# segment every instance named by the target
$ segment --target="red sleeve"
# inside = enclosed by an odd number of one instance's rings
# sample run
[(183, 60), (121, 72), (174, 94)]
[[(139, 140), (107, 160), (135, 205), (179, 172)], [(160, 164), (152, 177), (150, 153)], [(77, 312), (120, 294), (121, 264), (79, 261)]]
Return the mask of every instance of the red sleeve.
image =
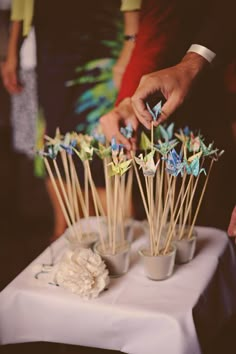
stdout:
[(125, 98), (132, 96), (136, 89), (142, 76), (146, 74), (160, 69), (169, 65), (170, 52), (173, 51), (178, 39), (180, 21), (178, 16), (177, 5), (178, 1), (170, 0), (144, 0), (141, 11), (139, 31), (134, 49), (129, 63), (124, 73), (121, 86), (116, 103), (116, 105)]

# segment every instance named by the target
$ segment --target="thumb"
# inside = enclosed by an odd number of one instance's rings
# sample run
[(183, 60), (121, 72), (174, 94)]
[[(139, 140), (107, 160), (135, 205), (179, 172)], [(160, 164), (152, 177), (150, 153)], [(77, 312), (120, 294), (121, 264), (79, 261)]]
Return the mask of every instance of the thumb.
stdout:
[(157, 126), (169, 118), (177, 109), (183, 102), (184, 100), (180, 95), (176, 93), (172, 93), (167, 100), (163, 106), (161, 110), (161, 113), (157, 121), (155, 123), (154, 121), (154, 126)]

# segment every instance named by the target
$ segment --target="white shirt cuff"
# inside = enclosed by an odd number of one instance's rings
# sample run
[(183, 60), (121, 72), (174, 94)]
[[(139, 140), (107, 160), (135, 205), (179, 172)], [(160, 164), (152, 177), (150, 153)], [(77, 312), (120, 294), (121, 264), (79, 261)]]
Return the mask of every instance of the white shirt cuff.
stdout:
[(194, 45), (191, 45), (187, 52), (194, 52), (202, 56), (203, 57), (210, 63), (212, 62), (216, 55), (214, 52), (207, 48), (201, 45), (196, 44), (192, 44)]

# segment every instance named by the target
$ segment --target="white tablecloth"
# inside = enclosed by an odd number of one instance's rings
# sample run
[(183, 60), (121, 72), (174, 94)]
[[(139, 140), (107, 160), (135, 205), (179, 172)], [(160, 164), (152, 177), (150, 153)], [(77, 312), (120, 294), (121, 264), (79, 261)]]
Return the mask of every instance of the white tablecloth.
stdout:
[[(198, 228), (199, 236), (197, 246), (196, 256), (190, 263), (176, 267), (173, 276), (167, 280), (159, 282), (152, 281), (146, 278), (137, 250), (146, 239), (140, 237), (135, 240), (132, 246), (132, 260), (129, 272), (120, 278), (112, 279), (108, 290), (104, 292), (95, 300), (81, 300), (78, 296), (59, 287), (48, 284), (42, 276), (39, 280), (34, 278), (35, 264), (49, 263), (51, 259), (50, 249), (46, 250), (11, 283), (0, 293), (0, 340), (2, 344), (39, 341), (46, 341), (118, 350), (125, 353), (144, 354), (164, 353), (169, 354), (201, 354), (201, 342), (214, 336), (225, 321), (236, 309), (236, 275), (234, 250), (225, 233), (217, 229), (203, 228)], [(66, 246), (66, 240), (62, 237), (53, 244), (53, 254), (59, 257)]]

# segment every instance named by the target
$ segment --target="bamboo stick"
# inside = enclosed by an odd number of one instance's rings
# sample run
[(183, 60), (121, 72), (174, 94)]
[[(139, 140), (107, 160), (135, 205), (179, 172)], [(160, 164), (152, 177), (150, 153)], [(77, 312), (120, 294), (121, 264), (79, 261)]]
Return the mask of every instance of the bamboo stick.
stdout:
[(107, 158), (104, 158), (103, 163), (105, 177), (106, 193), (107, 211), (108, 232), (108, 237), (110, 250), (112, 247), (112, 228), (111, 211), (112, 206), (111, 199), (111, 187), (110, 180), (108, 174), (107, 167), (108, 161), (107, 163)]
[(180, 205), (178, 213), (175, 219), (174, 223), (171, 228), (170, 231), (168, 229), (167, 239), (166, 246), (165, 244), (164, 250), (164, 254), (166, 254), (169, 248), (171, 240), (172, 240), (173, 234), (177, 221), (179, 217), (180, 211), (183, 206), (183, 204), (187, 195), (188, 191), (190, 187), (191, 181), (192, 178), (193, 180), (193, 175), (191, 175), (186, 189), (182, 200)]
[(133, 151), (131, 151), (131, 155), (133, 163), (134, 169), (138, 184), (140, 192), (142, 198), (143, 204), (146, 214), (148, 221), (149, 223), (149, 214), (147, 204), (145, 197), (145, 196), (141, 182), (138, 172), (137, 167), (135, 162), (134, 157)]
[(87, 174), (91, 189), (92, 193), (93, 200), (95, 211), (96, 216), (97, 220), (98, 227), (100, 239), (103, 250), (105, 253), (105, 244), (103, 238), (101, 224), (101, 220), (99, 219), (99, 215), (97, 203), (96, 196), (93, 185), (92, 177), (90, 169), (90, 166), (88, 160), (85, 160), (84, 164), (86, 169), (87, 169)]
[(44, 161), (46, 168), (47, 171), (50, 178), (57, 197), (62, 210), (64, 216), (68, 227), (72, 235), (76, 236), (75, 230), (74, 229), (67, 212), (66, 208), (64, 204), (61, 196), (57, 185), (54, 177), (50, 166), (48, 162), (47, 158), (44, 157)]
[(192, 233), (193, 229), (195, 225), (196, 220), (198, 215), (203, 198), (208, 182), (211, 171), (214, 162), (213, 158), (212, 160), (209, 169), (207, 177), (204, 184), (200, 198), (196, 209), (192, 223), (187, 237), (189, 240)]
[(72, 191), (71, 178), (70, 178), (68, 165), (66, 153), (64, 150), (60, 152), (61, 157), (65, 173), (66, 181), (66, 185), (68, 198), (71, 206), (72, 206), (72, 211), (74, 215), (73, 202)]

